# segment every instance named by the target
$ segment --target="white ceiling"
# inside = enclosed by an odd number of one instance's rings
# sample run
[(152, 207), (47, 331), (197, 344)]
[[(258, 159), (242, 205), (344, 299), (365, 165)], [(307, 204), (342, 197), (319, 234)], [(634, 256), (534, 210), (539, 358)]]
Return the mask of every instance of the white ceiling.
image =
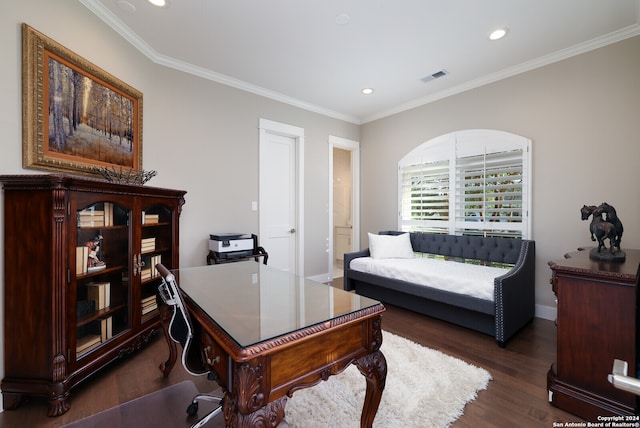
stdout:
[[(333, 117), (360, 124), (414, 107), (633, 36), (640, 34), (640, 0), (279, 0), (169, 0), (169, 7), (156, 8), (144, 0), (78, 0), (154, 62)], [(491, 42), (487, 35), (500, 25), (510, 28), (506, 38)], [(425, 84), (421, 79), (443, 69), (449, 74)], [(349, 14), (349, 23), (341, 25), (336, 22), (337, 15)], [(366, 87), (375, 88), (373, 95), (363, 95), (360, 90)]]

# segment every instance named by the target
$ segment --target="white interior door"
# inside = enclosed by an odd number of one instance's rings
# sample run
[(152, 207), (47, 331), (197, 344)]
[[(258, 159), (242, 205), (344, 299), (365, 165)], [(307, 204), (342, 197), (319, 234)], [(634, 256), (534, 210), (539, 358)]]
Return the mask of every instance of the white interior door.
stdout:
[(260, 242), (269, 255), (268, 264), (279, 269), (302, 275), (302, 258), (301, 254), (302, 240), (301, 190), (302, 184), (300, 171), (301, 139), (302, 132), (299, 128), (268, 121), (261, 120), (260, 149)]

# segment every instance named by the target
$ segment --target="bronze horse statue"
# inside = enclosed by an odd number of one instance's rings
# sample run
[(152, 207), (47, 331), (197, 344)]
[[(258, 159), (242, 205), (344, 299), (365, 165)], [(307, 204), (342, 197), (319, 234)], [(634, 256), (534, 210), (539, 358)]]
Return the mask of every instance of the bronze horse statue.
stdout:
[(604, 202), (598, 207), (603, 210), (606, 215), (606, 221), (614, 225), (617, 233), (616, 243), (616, 247), (620, 250), (621, 239), (624, 229), (622, 223), (617, 215), (616, 209), (612, 206), (605, 202)]
[(594, 205), (586, 206), (588, 205), (583, 205), (583, 206), (580, 211), (581, 211), (581, 219), (583, 220), (587, 220), (591, 215), (598, 207)]
[(598, 247), (597, 251), (600, 252), (602, 248), (606, 248), (604, 240), (609, 238), (610, 250), (611, 253), (615, 253), (616, 249), (620, 250), (617, 230), (613, 223), (603, 220), (604, 208), (601, 206), (590, 206), (584, 205), (581, 209), (581, 216), (582, 220), (587, 220), (589, 216), (593, 216), (590, 226), (591, 238), (592, 241), (598, 241)]

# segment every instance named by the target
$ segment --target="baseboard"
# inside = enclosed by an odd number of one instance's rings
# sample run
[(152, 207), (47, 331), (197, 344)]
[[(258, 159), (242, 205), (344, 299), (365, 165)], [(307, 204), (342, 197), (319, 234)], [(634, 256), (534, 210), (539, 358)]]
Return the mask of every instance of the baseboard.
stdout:
[(557, 308), (541, 305), (535, 304), (535, 317), (548, 320), (555, 321), (557, 318)]

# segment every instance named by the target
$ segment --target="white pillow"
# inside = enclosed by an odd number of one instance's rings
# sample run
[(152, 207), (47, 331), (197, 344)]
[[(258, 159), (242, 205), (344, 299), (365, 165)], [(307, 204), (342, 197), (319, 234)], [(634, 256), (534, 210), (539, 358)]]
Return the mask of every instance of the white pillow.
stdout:
[(414, 258), (414, 252), (410, 240), (410, 233), (405, 233), (397, 236), (391, 235), (380, 235), (369, 233), (369, 249), (371, 257), (375, 259), (392, 258)]

